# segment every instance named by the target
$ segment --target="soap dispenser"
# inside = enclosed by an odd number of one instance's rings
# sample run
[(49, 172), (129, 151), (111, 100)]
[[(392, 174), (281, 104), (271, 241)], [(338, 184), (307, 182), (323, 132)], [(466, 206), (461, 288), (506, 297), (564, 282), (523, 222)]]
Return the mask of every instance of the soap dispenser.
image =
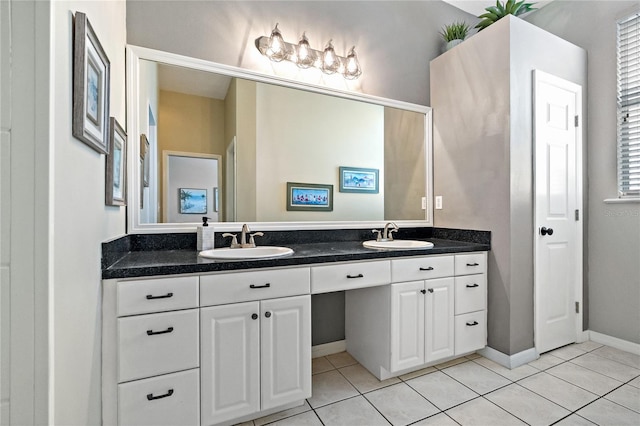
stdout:
[(207, 221), (211, 218), (206, 217), (202, 217), (203, 224), (197, 227), (197, 250), (199, 251), (213, 249), (214, 247), (214, 231), (213, 227), (209, 226)]

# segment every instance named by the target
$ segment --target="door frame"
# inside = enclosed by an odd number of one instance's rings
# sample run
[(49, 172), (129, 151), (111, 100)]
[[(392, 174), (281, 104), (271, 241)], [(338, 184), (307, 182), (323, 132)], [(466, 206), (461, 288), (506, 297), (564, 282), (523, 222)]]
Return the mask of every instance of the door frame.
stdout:
[(583, 279), (583, 254), (584, 250), (583, 241), (585, 208), (583, 202), (583, 122), (585, 117), (582, 96), (582, 86), (534, 68), (532, 72), (532, 145), (533, 153), (532, 158), (534, 163), (533, 172), (533, 199), (533, 225), (534, 287), (534, 345), (537, 353), (539, 346), (537, 328), (539, 314), (538, 297), (538, 278), (536, 274), (537, 254), (537, 247), (539, 239), (537, 237), (538, 227), (536, 211), (537, 207), (536, 202), (537, 196), (535, 175), (536, 171), (535, 165), (537, 144), (536, 125), (536, 117), (537, 87), (539, 83), (544, 82), (566, 89), (575, 93), (576, 99), (576, 113), (578, 117), (578, 121), (575, 127), (576, 139), (575, 159), (576, 163), (576, 206), (579, 211), (579, 219), (574, 222), (576, 227), (575, 256), (575, 268), (574, 273), (576, 278), (574, 291), (575, 301), (579, 303), (580, 309), (575, 321), (575, 330), (576, 342), (586, 341), (583, 325), (584, 310), (583, 295), (584, 284)]

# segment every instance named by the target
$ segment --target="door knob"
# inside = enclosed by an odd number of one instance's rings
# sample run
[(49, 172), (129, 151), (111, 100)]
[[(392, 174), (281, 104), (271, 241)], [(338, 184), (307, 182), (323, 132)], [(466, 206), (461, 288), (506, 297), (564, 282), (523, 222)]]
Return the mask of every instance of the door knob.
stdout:
[(542, 227), (540, 230), (540, 234), (543, 236), (548, 235), (553, 235), (553, 229), (551, 228)]

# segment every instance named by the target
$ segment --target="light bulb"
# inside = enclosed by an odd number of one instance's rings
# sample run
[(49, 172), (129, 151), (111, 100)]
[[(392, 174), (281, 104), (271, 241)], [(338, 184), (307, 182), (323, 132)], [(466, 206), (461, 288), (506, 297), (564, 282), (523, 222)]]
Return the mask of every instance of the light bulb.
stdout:
[(282, 61), (287, 56), (287, 50), (284, 41), (278, 27), (277, 23), (270, 35), (268, 45), (266, 52), (266, 56), (273, 61), (278, 62)]
[(327, 45), (323, 52), (322, 61), (322, 71), (328, 74), (332, 74), (336, 72), (340, 67), (340, 61), (335, 52), (332, 43), (331, 39), (327, 44)]
[(345, 68), (343, 74), (346, 79), (355, 79), (359, 77), (362, 73), (357, 57), (355, 50), (355, 46), (350, 50), (346, 60)]
[(312, 66), (315, 62), (316, 58), (314, 53), (310, 47), (308, 40), (304, 32), (297, 46), (297, 57), (296, 64), (301, 68), (308, 68)]

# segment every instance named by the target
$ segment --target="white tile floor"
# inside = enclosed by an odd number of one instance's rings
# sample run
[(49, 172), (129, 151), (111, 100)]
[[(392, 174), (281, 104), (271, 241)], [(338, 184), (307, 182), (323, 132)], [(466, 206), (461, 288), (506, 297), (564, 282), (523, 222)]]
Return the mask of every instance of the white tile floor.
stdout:
[(345, 426), (404, 425), (550, 425), (599, 425), (603, 426), (640, 425), (640, 356), (591, 342), (585, 342), (564, 347), (543, 355), (540, 359), (526, 365), (510, 370), (476, 354), (399, 377), (380, 382), (345, 352), (313, 360), (313, 396), (302, 406), (243, 424), (247, 426), (278, 425), (341, 425)]

